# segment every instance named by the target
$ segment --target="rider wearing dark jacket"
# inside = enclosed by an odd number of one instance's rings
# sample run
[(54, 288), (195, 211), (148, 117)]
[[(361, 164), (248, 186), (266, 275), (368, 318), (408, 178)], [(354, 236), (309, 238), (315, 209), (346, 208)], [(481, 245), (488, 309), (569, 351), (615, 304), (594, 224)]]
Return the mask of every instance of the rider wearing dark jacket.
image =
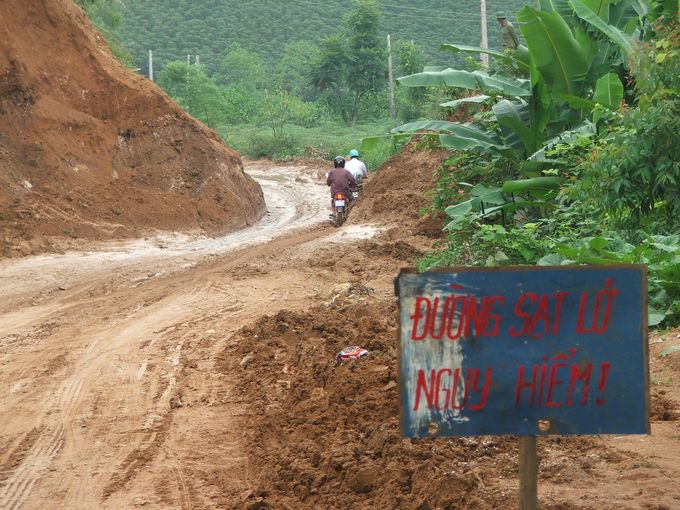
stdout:
[(353, 175), (349, 171), (344, 168), (345, 164), (345, 159), (341, 156), (337, 156), (334, 161), (334, 169), (328, 173), (326, 184), (330, 186), (331, 196), (332, 197), (338, 192), (343, 192), (349, 201), (351, 195), (350, 190), (356, 187), (356, 181)]

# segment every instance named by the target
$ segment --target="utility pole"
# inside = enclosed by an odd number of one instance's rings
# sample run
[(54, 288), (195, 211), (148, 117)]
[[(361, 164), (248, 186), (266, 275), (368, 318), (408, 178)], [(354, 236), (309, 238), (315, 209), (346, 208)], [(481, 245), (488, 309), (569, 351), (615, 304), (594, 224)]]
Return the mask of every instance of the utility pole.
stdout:
[(388, 64), (388, 72), (389, 94), (389, 110), (390, 118), (394, 123), (396, 119), (395, 102), (395, 95), (393, 74), (392, 61), (391, 41), (391, 37), (388, 33), (387, 38)]
[(152, 50), (148, 50), (149, 73), (149, 79), (150, 81), (154, 81), (153, 67), (153, 54)]
[[(488, 50), (487, 24), (486, 9), (486, 0), (481, 0), (481, 33), (482, 35), (481, 48)], [(489, 58), (488, 54), (484, 53), (480, 55), (480, 59), (483, 67), (488, 69), (489, 65)]]

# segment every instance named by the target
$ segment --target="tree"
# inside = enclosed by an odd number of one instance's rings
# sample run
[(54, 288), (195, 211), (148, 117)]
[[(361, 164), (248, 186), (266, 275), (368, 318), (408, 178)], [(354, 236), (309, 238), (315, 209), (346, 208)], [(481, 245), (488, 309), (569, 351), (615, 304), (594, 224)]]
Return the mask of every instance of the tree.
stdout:
[(81, 6), (97, 29), (104, 35), (114, 55), (125, 65), (132, 66), (133, 58), (131, 54), (120, 40), (116, 31), (121, 22), (121, 13), (125, 6), (121, 0), (76, 0), (76, 3)]
[[(421, 73), (424, 69), (426, 62), (424, 51), (418, 44), (411, 41), (400, 43), (397, 48), (398, 64), (398, 72), (400, 76), (403, 76)], [(399, 117), (407, 121), (420, 117), (423, 105), (427, 96), (427, 91), (421, 87), (408, 87), (405, 92), (399, 89), (398, 102)]]
[(223, 97), (218, 86), (204, 71), (201, 66), (191, 66), (179, 60), (166, 65), (160, 73), (158, 83), (172, 98), (190, 114), (213, 128), (224, 118), (224, 112)]
[(286, 44), (283, 51), (283, 56), (277, 66), (276, 76), (280, 85), (286, 89), (288, 93), (296, 96), (306, 101), (312, 101), (316, 99), (318, 94), (316, 89), (311, 86), (311, 67), (313, 62), (319, 58), (319, 48), (314, 44), (308, 41), (298, 40)]
[(348, 125), (355, 125), (362, 99), (368, 95), (380, 92), (386, 85), (386, 64), (385, 51), (380, 34), (380, 13), (375, 0), (354, 0), (354, 7), (344, 19), (342, 32), (331, 36), (322, 41), (320, 56), (313, 66), (313, 82), (325, 96), (331, 108), (339, 113)]
[(543, 147), (567, 131), (586, 129), (593, 133), (592, 124), (584, 126), (583, 121), (590, 118), (597, 123), (596, 107), (616, 111), (624, 94), (624, 85), (619, 77), (623, 72), (622, 68), (631, 50), (631, 38), (645, 23), (645, 14), (649, 9), (648, 0), (621, 0), (616, 3), (601, 3), (597, 12), (579, 0), (567, 2), (540, 2), (539, 10), (526, 6), (518, 13), (518, 22), (529, 49), (520, 46), (515, 52), (505, 53), (460, 45), (444, 44), (442, 49), (458, 53), (488, 53), (529, 73), (530, 81), (479, 72), (449, 69), (437, 72), (425, 72), (400, 78), (401, 84), (407, 86), (442, 85), (483, 92), (476, 96), (441, 104), (452, 109), (465, 102), (481, 102), (498, 100), (492, 107), (492, 123), (453, 123), (424, 121), (395, 128), (395, 133), (422, 129), (442, 130), (444, 134), (439, 138), (443, 145), (462, 150), (472, 149), (496, 152), (508, 158), (533, 160), (523, 164), (523, 170), (531, 177), (544, 155)]
[(265, 78), (265, 66), (259, 54), (247, 50), (243, 48), (237, 43), (233, 43), (228, 47), (226, 55), (220, 63), (218, 67), (217, 78), (218, 83), (233, 86), (241, 87), (253, 90), (262, 86)]

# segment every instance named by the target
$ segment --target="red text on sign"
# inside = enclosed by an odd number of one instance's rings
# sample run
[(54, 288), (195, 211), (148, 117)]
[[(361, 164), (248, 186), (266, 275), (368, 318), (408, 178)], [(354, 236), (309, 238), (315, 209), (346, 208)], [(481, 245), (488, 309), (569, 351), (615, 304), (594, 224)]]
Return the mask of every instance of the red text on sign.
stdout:
[(412, 322), (411, 341), (422, 341), (429, 338), (437, 340), (445, 338), (451, 340), (472, 336), (481, 337), (493, 337), (498, 335), (501, 324), (500, 314), (493, 313), (494, 305), (502, 306), (506, 300), (504, 296), (498, 295), (477, 297), (470, 294), (460, 295), (453, 294), (446, 297), (438, 297), (430, 298), (422, 296), (416, 297), (414, 311), (410, 318)]
[(564, 299), (568, 296), (568, 292), (556, 292), (549, 295), (544, 293), (540, 295), (532, 292), (524, 292), (519, 298), (514, 307), (514, 314), (523, 321), (521, 328), (509, 327), (509, 335), (514, 337), (523, 336), (531, 336), (538, 340), (546, 335), (558, 334), (560, 329), (560, 325), (562, 306)]
[(467, 409), (471, 411), (480, 411), (486, 407), (492, 381), (492, 368), (485, 368), (483, 384), (480, 380), (482, 370), (478, 368), (466, 368), (464, 378), (462, 368), (444, 368), (440, 369), (431, 369), (428, 376), (423, 368), (418, 370), (413, 411), (418, 411), (422, 405), (426, 405), (429, 410), (458, 410)]
[[(549, 360), (546, 356), (541, 364), (534, 364), (530, 371), (523, 365), (519, 365), (515, 390), (515, 406), (544, 407), (555, 408), (565, 406), (570, 407), (579, 404), (583, 406), (588, 403), (591, 390), (591, 382), (594, 370), (599, 371), (599, 381), (596, 389), (601, 395), (594, 400), (597, 405), (604, 405), (605, 401), (603, 395), (606, 389), (608, 376), (611, 366), (611, 362), (602, 362), (596, 367), (592, 362), (570, 362), (568, 354), (559, 354)], [(576, 349), (570, 349), (570, 354), (573, 359), (576, 353)]]

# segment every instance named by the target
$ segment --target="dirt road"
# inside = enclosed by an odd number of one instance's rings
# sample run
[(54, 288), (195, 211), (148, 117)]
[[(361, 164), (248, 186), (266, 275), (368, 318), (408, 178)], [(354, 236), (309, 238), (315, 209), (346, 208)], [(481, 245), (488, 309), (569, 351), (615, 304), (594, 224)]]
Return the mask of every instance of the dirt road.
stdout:
[[(206, 501), (195, 501), (187, 470), (209, 473), (216, 465), (230, 473), (227, 484), (240, 492), (245, 471), (239, 446), (240, 402), (231, 398), (234, 379), (213, 372), (214, 355), (224, 349), (228, 335), (266, 311), (307, 306), (326, 290), (311, 270), (296, 263), (309, 250), (336, 232), (321, 225), (327, 216), (327, 193), (313, 173), (287, 168), (249, 171), (264, 188), (268, 209), (267, 217), (253, 228), (218, 239), (193, 240), (171, 237), (93, 247), (92, 251), (5, 261), (0, 264), (2, 287), (0, 291), (0, 416), (4, 416), (0, 440), (0, 508), (41, 508), (48, 501), (56, 508), (117, 508), (162, 503), (150, 497), (160, 485), (168, 496), (167, 504), (188, 507), (210, 505), (210, 494), (200, 491)], [(211, 413), (211, 403), (229, 404), (231, 411), (226, 416), (222, 405), (218, 416)], [(215, 452), (212, 436), (226, 437), (226, 447)], [(359, 236), (370, 235), (371, 229), (354, 229)], [(195, 408), (190, 405), (196, 400), (208, 405)]]
[[(394, 339), (396, 332), (392, 277), (431, 243), (415, 219), (378, 226), (357, 221), (383, 210), (392, 218), (394, 210), (385, 198), (372, 198), (342, 229), (333, 229), (326, 220), (327, 193), (317, 168), (249, 168), (249, 172), (263, 185), (269, 213), (257, 226), (217, 240), (167, 236), (115, 244), (89, 246), (86, 251), (2, 261), (0, 269), (0, 508), (246, 508), (344, 509), (393, 508), (509, 508), (516, 495), (516, 442), (511, 438), (468, 438), (434, 442), (401, 440), (398, 429)], [(540, 499), (547, 509), (679, 508), (680, 456), (680, 367), (674, 359), (660, 359), (659, 350), (673, 344), (678, 332), (669, 332), (652, 340), (653, 436), (541, 439)], [(358, 341), (373, 352), (369, 363), (337, 369), (329, 362), (339, 344)], [(369, 190), (379, 196), (380, 183)]]

